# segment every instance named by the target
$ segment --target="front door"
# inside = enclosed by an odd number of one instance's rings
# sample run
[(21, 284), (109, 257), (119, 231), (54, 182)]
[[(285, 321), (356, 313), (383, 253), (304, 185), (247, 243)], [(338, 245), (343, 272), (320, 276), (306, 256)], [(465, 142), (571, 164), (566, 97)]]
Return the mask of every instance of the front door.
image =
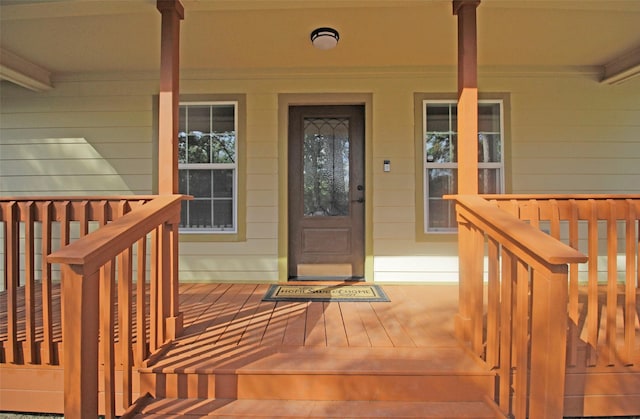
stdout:
[(288, 274), (290, 278), (349, 278), (364, 277), (364, 106), (292, 106), (289, 110), (289, 176), (288, 180), (289, 248)]

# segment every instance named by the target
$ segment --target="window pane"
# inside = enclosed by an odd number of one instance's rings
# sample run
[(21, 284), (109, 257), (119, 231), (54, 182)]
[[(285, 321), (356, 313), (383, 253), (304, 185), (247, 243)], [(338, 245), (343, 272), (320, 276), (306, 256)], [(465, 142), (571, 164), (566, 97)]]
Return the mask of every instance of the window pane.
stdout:
[(429, 197), (428, 195), (428, 229), (455, 228), (455, 214), (451, 215), (454, 208), (453, 202), (442, 199), (444, 195), (457, 193), (457, 169), (427, 169)]
[(226, 197), (224, 198), (229, 198), (233, 197), (233, 192), (234, 170), (213, 170), (213, 196), (217, 198)]
[(233, 204), (231, 199), (226, 200), (214, 200), (214, 227), (219, 228), (226, 228), (228, 229), (233, 227)]
[(455, 131), (457, 126), (457, 109), (455, 104), (427, 104), (426, 115), (426, 132), (439, 132), (446, 133)]
[(501, 129), (500, 118), (500, 103), (480, 103), (478, 106), (478, 131), (488, 133), (499, 133)]
[(230, 132), (218, 133), (213, 134), (211, 139), (212, 157), (213, 163), (235, 163), (235, 151), (236, 141), (235, 132), (231, 131)]
[(212, 227), (211, 210), (211, 201), (207, 200), (194, 200), (188, 202), (189, 208), (189, 227), (210, 228)]
[(187, 136), (186, 132), (180, 131), (178, 135), (178, 164), (182, 164), (187, 162), (187, 151), (186, 151), (188, 146), (187, 141)]
[(189, 184), (189, 194), (195, 197), (212, 197), (212, 171), (206, 170), (188, 170)]
[(438, 199), (429, 199), (429, 224), (428, 228), (433, 230), (440, 229), (452, 229), (456, 227), (455, 202), (450, 200)]
[(500, 169), (494, 168), (489, 169), (487, 168), (480, 168), (479, 171), (479, 183), (478, 187), (481, 194), (496, 194), (502, 192), (501, 187), (501, 182)]
[(488, 134), (480, 133), (478, 136), (478, 162), (501, 162), (502, 157), (501, 152), (501, 138), (500, 134)]
[(212, 107), (212, 131), (216, 133), (221, 133), (235, 131), (235, 109), (234, 105), (217, 105)]
[(197, 131), (195, 132), (191, 131), (187, 137), (187, 163), (210, 163), (210, 135)]
[(179, 187), (179, 193), (181, 194), (190, 195), (188, 183), (189, 175), (190, 170), (179, 170), (179, 181), (178, 179)]
[(457, 135), (453, 134), (427, 133), (426, 142), (426, 159), (427, 163), (440, 163), (457, 162)]
[(342, 118), (306, 118), (304, 124), (304, 142), (303, 146), (304, 154), (303, 158), (304, 178), (303, 184), (304, 202), (304, 216), (343, 216), (349, 214), (349, 120)]
[(186, 126), (187, 132), (209, 133), (211, 129), (210, 117), (210, 113), (211, 105), (188, 105), (186, 114), (187, 120)]
[(188, 225), (188, 201), (181, 201), (181, 207), (180, 224), (180, 228), (187, 227)]

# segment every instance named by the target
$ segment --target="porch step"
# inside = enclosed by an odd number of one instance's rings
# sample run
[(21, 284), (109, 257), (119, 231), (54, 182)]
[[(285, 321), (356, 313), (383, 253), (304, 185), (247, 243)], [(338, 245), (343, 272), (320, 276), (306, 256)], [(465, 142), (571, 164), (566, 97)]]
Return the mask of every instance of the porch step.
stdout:
[(178, 416), (188, 418), (202, 417), (247, 418), (339, 418), (343, 419), (358, 418), (443, 418), (453, 419), (474, 418), (496, 418), (495, 411), (483, 402), (400, 402), (366, 401), (318, 401), (296, 400), (243, 400), (221, 399), (216, 400), (202, 399), (162, 399), (149, 403), (136, 418), (162, 418)]
[(301, 349), (291, 348), (279, 348), (268, 353), (262, 348), (257, 353), (232, 356), (225, 359), (209, 358), (193, 361), (181, 366), (174, 363), (168, 358), (152, 368), (141, 370), (141, 394), (147, 392), (158, 398), (260, 400), (416, 402), (480, 402), (493, 395), (495, 383), (495, 374), (480, 367), (463, 349), (456, 347), (429, 348), (350, 348), (342, 350), (335, 348), (305, 348)]

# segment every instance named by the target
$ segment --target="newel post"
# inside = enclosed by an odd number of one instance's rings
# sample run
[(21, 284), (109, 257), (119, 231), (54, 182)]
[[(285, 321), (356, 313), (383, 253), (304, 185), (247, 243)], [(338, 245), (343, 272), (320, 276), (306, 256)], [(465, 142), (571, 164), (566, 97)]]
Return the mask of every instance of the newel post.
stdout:
[(62, 316), (64, 351), (63, 360), (64, 364), (64, 417), (74, 419), (96, 417), (98, 413), (98, 341), (99, 319), (99, 270), (87, 273), (83, 272), (84, 266), (62, 264), (62, 294), (64, 298), (64, 304), (62, 308)]
[(556, 265), (551, 267), (549, 273), (543, 273), (533, 270), (532, 291), (531, 339), (529, 418), (555, 419), (561, 419), (563, 415), (566, 363), (567, 330), (568, 278), (568, 265)]
[(482, 342), (483, 296), (483, 268), (484, 246), (484, 233), (479, 230), (468, 220), (461, 213), (464, 209), (456, 203), (456, 209), (458, 229), (459, 277), (459, 311), (455, 319), (456, 334), (459, 340), (470, 343), (473, 351), (479, 354), (483, 351)]

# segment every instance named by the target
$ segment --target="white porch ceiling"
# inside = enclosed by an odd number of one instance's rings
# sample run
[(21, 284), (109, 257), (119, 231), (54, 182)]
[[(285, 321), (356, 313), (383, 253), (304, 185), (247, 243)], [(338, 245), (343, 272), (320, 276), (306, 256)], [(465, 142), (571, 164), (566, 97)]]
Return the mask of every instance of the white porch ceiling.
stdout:
[[(451, 0), (183, 0), (186, 15), (181, 27), (181, 71), (210, 70), (220, 72), (250, 71), (254, 72), (290, 69), (315, 69), (349, 68), (355, 70), (366, 68), (452, 66), (456, 65), (456, 17), (452, 15)], [(0, 48), (50, 72), (53, 80), (59, 75), (90, 72), (134, 72), (157, 71), (159, 66), (160, 15), (153, 0), (0, 0)], [(483, 0), (478, 9), (479, 61), (480, 67), (554, 68), (577, 67), (609, 68), (622, 57), (633, 63), (640, 47), (640, 0)], [(338, 48), (330, 51), (317, 51), (309, 43), (309, 33), (318, 26), (332, 26), (341, 33)]]

